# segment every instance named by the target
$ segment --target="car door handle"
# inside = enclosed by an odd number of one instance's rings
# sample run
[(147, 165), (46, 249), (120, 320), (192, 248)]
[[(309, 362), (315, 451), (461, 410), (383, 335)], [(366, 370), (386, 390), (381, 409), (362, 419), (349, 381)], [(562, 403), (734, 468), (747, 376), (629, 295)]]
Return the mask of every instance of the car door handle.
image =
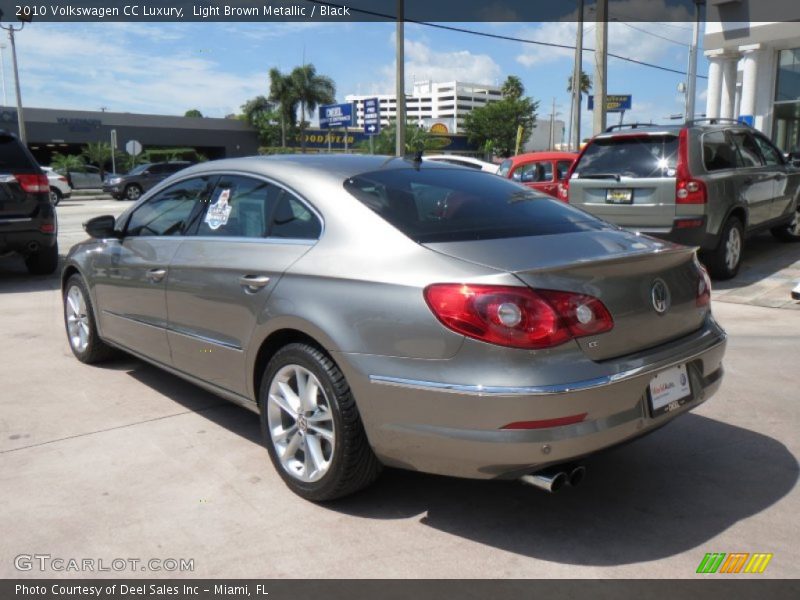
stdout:
[(239, 278), (239, 283), (246, 291), (255, 292), (269, 284), (270, 278), (266, 276), (247, 275)]
[(157, 283), (163, 280), (166, 274), (166, 269), (149, 269), (146, 274), (147, 279), (155, 283)]

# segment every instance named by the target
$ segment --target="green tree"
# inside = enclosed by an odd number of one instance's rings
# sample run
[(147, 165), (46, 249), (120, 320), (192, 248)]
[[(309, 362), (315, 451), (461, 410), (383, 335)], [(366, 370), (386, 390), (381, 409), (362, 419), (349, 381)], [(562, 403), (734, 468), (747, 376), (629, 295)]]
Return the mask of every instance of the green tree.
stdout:
[[(436, 137), (431, 135), (427, 130), (413, 122), (407, 122), (405, 134), (405, 154), (416, 154), (417, 152), (434, 150), (438, 148)], [(375, 154), (394, 155), (396, 148), (396, 121), (391, 121), (388, 126), (382, 128), (380, 133), (373, 138), (373, 149)], [(369, 141), (365, 140), (356, 145), (356, 149), (367, 151), (369, 150)]]
[[(589, 76), (585, 71), (581, 71), (580, 82), (580, 94), (587, 94), (591, 91), (592, 87), (592, 82)], [(573, 75), (570, 75), (568, 79), (567, 92), (572, 93), (573, 89)]]
[(290, 75), (293, 97), (300, 103), (300, 129), (301, 151), (305, 153), (305, 138), (304, 134), (306, 126), (305, 118), (307, 111), (313, 113), (319, 105), (334, 103), (336, 90), (333, 80), (326, 76), (318, 75), (312, 63), (295, 68)]
[(187, 110), (184, 116), (186, 117), (190, 117), (201, 118), (203, 117), (202, 113), (197, 109), (189, 109), (191, 110)]
[(524, 87), (518, 77), (509, 76), (502, 87), (504, 94), (503, 99), (475, 109), (465, 117), (464, 127), (470, 142), (479, 146), (484, 153), (492, 153), (504, 157), (511, 156), (515, 151), (518, 126), (523, 126), (522, 143), (529, 138), (536, 122), (536, 114), (539, 102), (525, 95)]
[(76, 169), (81, 167), (85, 164), (83, 158), (78, 155), (66, 155), (56, 152), (51, 156), (50, 166), (54, 169), (65, 173), (71, 169)]
[(258, 96), (246, 102), (241, 108), (243, 119), (258, 131), (261, 143), (266, 147), (285, 146), (285, 130), (284, 123), (279, 106), (276, 111), (275, 104), (263, 96)]
[(105, 164), (111, 160), (112, 152), (110, 144), (106, 142), (90, 142), (82, 149), (82, 154), (88, 163), (93, 164), (99, 167), (101, 178), (104, 178)]
[[(284, 75), (278, 68), (272, 68), (269, 72), (269, 79), (270, 83), (268, 102), (278, 103), (277, 109), (279, 116), (281, 131), (281, 147), (286, 148), (287, 127), (294, 126), (296, 120), (296, 110), (298, 102), (292, 83), (291, 75)], [(261, 111), (265, 108), (260, 100), (264, 96), (260, 96), (253, 100), (258, 101), (257, 105), (252, 107), (253, 110)], [(246, 117), (247, 115), (246, 104), (243, 108)]]

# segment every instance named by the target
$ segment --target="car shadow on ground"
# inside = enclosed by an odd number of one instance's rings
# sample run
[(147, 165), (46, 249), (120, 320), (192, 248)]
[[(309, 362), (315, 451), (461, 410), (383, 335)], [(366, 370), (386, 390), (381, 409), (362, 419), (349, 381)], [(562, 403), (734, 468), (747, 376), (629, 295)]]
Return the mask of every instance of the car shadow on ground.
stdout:
[[(690, 413), (643, 439), (586, 459), (587, 475), (584, 484), (551, 495), (516, 481), (474, 481), (387, 469), (371, 487), (353, 496), (325, 505), (328, 509), (363, 519), (404, 519), (417, 517), (427, 526), (446, 533), (520, 555), (561, 563), (589, 566), (625, 565), (668, 557), (703, 545), (742, 519), (755, 515), (784, 498), (796, 485), (800, 471), (797, 460), (782, 443), (766, 435)], [(261, 445), (259, 419), (253, 414), (143, 362), (134, 359), (126, 363), (132, 377), (178, 403), (251, 442)]]
[(800, 272), (800, 243), (791, 243), (778, 241), (768, 233), (762, 233), (747, 239), (744, 247), (741, 266), (739, 272), (735, 278), (725, 281), (713, 280), (712, 285), (714, 290), (729, 290), (752, 284), (773, 276), (780, 276), (782, 271), (787, 269)]
[(27, 270), (23, 258), (17, 255), (0, 257), (0, 294), (11, 293), (24, 293), (60, 289), (60, 274), (63, 262), (63, 256), (59, 259), (59, 264), (55, 272), (49, 275), (30, 275)]

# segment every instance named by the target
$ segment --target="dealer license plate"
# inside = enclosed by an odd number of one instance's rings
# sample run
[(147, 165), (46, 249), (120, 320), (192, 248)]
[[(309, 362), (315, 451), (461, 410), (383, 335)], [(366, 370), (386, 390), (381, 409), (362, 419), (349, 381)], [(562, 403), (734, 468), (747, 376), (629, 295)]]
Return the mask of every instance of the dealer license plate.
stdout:
[(675, 410), (693, 398), (691, 384), (686, 365), (679, 365), (658, 373), (650, 382), (648, 392), (651, 416), (656, 417)]
[(633, 201), (633, 189), (607, 189), (606, 202), (610, 204), (631, 204)]

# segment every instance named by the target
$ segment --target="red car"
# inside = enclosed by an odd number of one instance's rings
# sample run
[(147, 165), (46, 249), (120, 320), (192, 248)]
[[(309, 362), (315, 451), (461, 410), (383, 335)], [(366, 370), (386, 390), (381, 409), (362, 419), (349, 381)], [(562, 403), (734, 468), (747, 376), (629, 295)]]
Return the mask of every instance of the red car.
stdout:
[(515, 156), (505, 160), (500, 166), (497, 172), (498, 175), (520, 182), (534, 189), (558, 198), (558, 185), (565, 179), (570, 167), (577, 157), (578, 153), (562, 152), (534, 152)]

